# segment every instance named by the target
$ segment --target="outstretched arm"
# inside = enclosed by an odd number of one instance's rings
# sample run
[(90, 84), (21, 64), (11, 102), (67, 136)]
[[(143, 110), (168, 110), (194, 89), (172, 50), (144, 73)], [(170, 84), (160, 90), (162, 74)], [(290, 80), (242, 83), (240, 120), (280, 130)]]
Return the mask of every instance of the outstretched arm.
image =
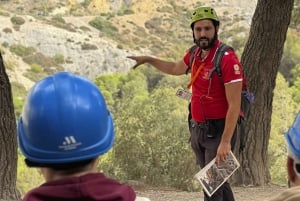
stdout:
[(147, 56), (128, 56), (127, 58), (131, 59), (136, 61), (136, 63), (133, 67), (133, 69), (143, 64), (147, 63), (159, 70), (165, 73), (172, 75), (180, 75), (185, 74), (187, 67), (183, 61), (184, 60), (181, 60), (177, 62), (173, 62), (161, 60), (153, 57)]

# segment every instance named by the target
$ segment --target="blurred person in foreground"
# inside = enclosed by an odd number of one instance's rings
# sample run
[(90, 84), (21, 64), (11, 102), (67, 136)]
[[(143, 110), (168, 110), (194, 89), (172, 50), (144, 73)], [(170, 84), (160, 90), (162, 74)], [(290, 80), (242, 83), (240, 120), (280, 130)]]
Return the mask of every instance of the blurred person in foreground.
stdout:
[(289, 188), (285, 190), (277, 195), (269, 199), (264, 200), (267, 201), (300, 201), (300, 111), (297, 115), (293, 124), (285, 135), (286, 140), (287, 144), (287, 161), (286, 165), (287, 169), (288, 179)]
[(136, 197), (134, 190), (128, 185), (122, 184), (115, 180), (108, 178), (102, 173), (98, 173), (98, 162), (99, 156), (109, 151), (114, 142), (114, 128), (112, 116), (107, 108), (106, 103), (98, 87), (89, 80), (83, 77), (67, 72), (58, 72), (39, 81), (33, 86), (28, 95), (21, 115), (18, 121), (18, 139), (20, 148), (25, 157), (25, 161), (28, 166), (38, 168), (46, 181), (42, 185), (31, 190), (24, 196), (23, 201), (60, 201), (64, 200), (73, 201), (83, 200), (96, 201), (134, 201)]

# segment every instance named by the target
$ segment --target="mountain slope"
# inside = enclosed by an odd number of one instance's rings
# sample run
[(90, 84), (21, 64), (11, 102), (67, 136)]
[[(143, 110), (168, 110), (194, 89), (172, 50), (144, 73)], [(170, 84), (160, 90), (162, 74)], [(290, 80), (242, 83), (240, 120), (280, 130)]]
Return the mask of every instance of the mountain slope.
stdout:
[[(11, 53), (10, 48), (14, 45), (35, 49), (36, 58), (41, 56), (51, 59), (58, 55), (64, 58), (64, 63), (41, 67), (48, 73), (59, 70), (66, 70), (79, 73), (92, 79), (100, 74), (117, 72), (124, 73), (128, 71), (134, 63), (125, 57), (132, 54), (152, 54), (158, 56), (168, 56), (168, 52), (174, 49), (176, 45), (180, 44), (186, 49), (192, 41), (188, 20), (192, 8), (202, 4), (188, 2), (184, 0), (176, 1), (141, 0), (125, 1), (120, 0), (112, 1), (106, 0), (78, 1), (74, 0), (64, 1), (51, 0), (46, 4), (40, 1), (20, 0), (18, 4), (11, 2), (1, 3), (0, 24), (2, 49), (5, 53), (4, 59), (11, 63), (15, 63), (14, 67), (7, 70), (12, 82), (18, 82), (24, 85), (27, 90), (35, 81), (26, 77), (26, 72), (32, 71), (32, 61), (23, 62), (21, 58)], [(205, 1), (215, 7), (220, 16), (226, 20), (223, 26), (225, 30), (228, 24), (238, 23), (240, 26), (249, 27), (251, 18), (255, 5), (255, 1), (222, 0), (224, 1)], [(11, 20), (15, 17), (23, 18), (24, 23), (19, 25)], [(90, 21), (97, 19), (101, 29), (91, 26)], [(182, 48), (181, 54), (186, 50)], [(90, 2), (86, 6), (85, 2)]]

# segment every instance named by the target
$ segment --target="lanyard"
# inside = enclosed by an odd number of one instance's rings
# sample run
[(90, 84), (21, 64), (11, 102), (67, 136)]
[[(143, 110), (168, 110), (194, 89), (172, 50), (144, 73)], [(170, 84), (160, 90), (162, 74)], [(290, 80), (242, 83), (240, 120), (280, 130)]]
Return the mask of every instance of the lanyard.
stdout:
[(188, 89), (190, 89), (192, 85), (195, 81), (204, 65), (204, 62), (200, 64), (195, 74), (193, 76), (193, 72), (195, 61), (195, 57), (193, 60), (191, 72), (191, 79), (188, 85), (187, 86)]

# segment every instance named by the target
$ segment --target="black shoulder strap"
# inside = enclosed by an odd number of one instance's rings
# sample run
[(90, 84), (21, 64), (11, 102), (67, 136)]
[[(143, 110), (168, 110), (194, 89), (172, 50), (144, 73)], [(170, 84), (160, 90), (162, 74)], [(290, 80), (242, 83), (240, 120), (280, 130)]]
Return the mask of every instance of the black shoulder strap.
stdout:
[(211, 78), (213, 72), (216, 71), (217, 74), (220, 78), (222, 75), (221, 68), (221, 64), (222, 58), (224, 54), (227, 50), (232, 49), (233, 51), (233, 48), (224, 43), (220, 43), (220, 44), (215, 54), (214, 59), (214, 65), (212, 69), (210, 70), (209, 74), (209, 78)]
[(191, 66), (193, 62), (194, 57), (197, 47), (197, 45), (193, 45), (189, 50), (190, 52), (190, 56), (189, 61), (188, 68), (187, 68), (185, 73), (188, 74), (190, 71), (192, 66)]

